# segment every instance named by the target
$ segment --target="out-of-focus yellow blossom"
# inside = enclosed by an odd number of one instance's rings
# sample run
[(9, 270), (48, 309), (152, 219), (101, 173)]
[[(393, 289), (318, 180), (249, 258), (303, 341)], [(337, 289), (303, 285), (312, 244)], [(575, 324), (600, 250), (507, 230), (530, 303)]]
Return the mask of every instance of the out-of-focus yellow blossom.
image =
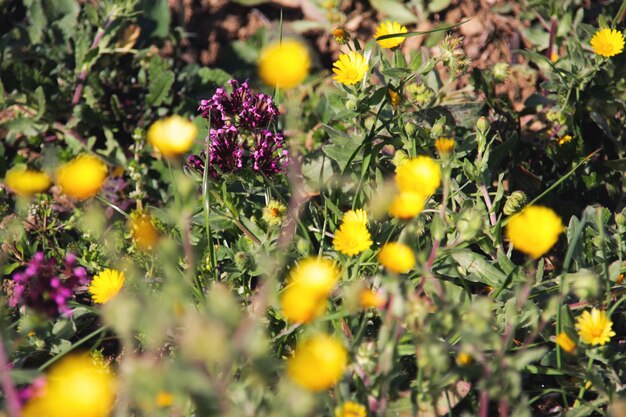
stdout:
[(367, 213), (362, 209), (347, 211), (343, 216), (342, 223), (336, 232), (333, 241), (333, 245), (336, 250), (348, 256), (354, 256), (370, 248), (372, 244), (371, 236), (367, 228)]
[(42, 396), (32, 397), (22, 410), (23, 417), (105, 417), (109, 415), (115, 398), (115, 382), (112, 374), (95, 365), (92, 359), (87, 356), (73, 355), (62, 359), (51, 369), (46, 378), (46, 386)]
[(593, 308), (590, 313), (589, 311), (584, 311), (581, 315), (577, 317), (575, 326), (582, 341), (592, 346), (603, 345), (611, 340), (609, 339), (616, 334), (612, 329), (613, 324), (604, 310)]
[(332, 35), (336, 43), (340, 45), (344, 45), (347, 44), (350, 39), (350, 36), (348, 31), (343, 27), (337, 27), (332, 31)]
[(399, 107), (402, 101), (402, 96), (397, 92), (391, 89), (388, 89), (387, 91), (389, 98), (389, 100), (390, 104), (394, 107)]
[(157, 394), (155, 401), (157, 407), (164, 408), (169, 407), (173, 404), (174, 398), (174, 397), (170, 392), (164, 391), (159, 391)]
[(298, 385), (310, 391), (318, 392), (329, 388), (335, 385), (341, 377), (346, 367), (348, 359), (347, 351), (341, 342), (331, 336), (320, 334), (303, 341), (297, 345), (294, 356), (289, 359), (287, 365), (287, 372), (290, 378)]
[(554, 50), (551, 54), (550, 59), (551, 62), (556, 63), (558, 61), (559, 57), (558, 53), (555, 51)]
[(102, 304), (106, 303), (116, 296), (123, 286), (125, 280), (125, 276), (124, 272), (107, 268), (99, 274), (94, 277), (89, 287), (89, 291), (92, 295), (92, 298), (95, 303)]
[(299, 285), (307, 289), (311, 294), (327, 296), (332, 290), (339, 279), (339, 270), (332, 261), (325, 259), (319, 259), (316, 257), (310, 257), (302, 260), (291, 270), (288, 280), (288, 285), (295, 284)]
[(286, 209), (285, 205), (275, 200), (270, 200), (268, 204), (263, 209), (262, 214), (262, 218), (268, 225), (273, 227), (281, 225), (284, 219), (285, 215)]
[(62, 192), (71, 197), (82, 200), (93, 196), (97, 194), (105, 183), (107, 178), (107, 165), (95, 156), (87, 154), (82, 154), (59, 167), (56, 171), (56, 183), (61, 188)]
[(592, 49), (595, 53), (604, 57), (611, 57), (621, 53), (623, 51), (625, 42), (623, 33), (615, 29), (604, 28), (597, 31), (592, 38), (590, 42)]
[(572, 136), (570, 135), (564, 135), (557, 141), (558, 145), (562, 145), (571, 141), (572, 140)]
[(359, 300), (361, 307), (366, 309), (371, 308), (380, 308), (385, 305), (386, 299), (378, 293), (368, 288), (363, 288), (359, 295)]
[(311, 293), (306, 286), (299, 284), (292, 284), (286, 288), (281, 295), (280, 300), (280, 305), (282, 313), (289, 322), (296, 323), (309, 323), (326, 312), (327, 302), (327, 294), (319, 294)]
[(189, 120), (178, 115), (174, 115), (157, 121), (150, 126), (147, 133), (147, 141), (161, 152), (165, 157), (174, 157), (182, 154), (188, 151), (191, 147), (198, 133), (197, 127)]
[(282, 89), (290, 89), (302, 83), (308, 75), (311, 63), (307, 47), (302, 42), (292, 39), (287, 39), (280, 42), (269, 45), (262, 50), (258, 62), (258, 70), (259, 76), (264, 83), (271, 87), (275, 86)]
[(365, 406), (355, 402), (348, 401), (344, 403), (340, 406), (335, 409), (335, 417), (367, 417), (367, 411)]
[(397, 273), (407, 273), (414, 267), (416, 260), (412, 249), (403, 243), (395, 242), (391, 242), (386, 244), (385, 244), (378, 254), (378, 260), (382, 266), (391, 271)]
[(44, 172), (29, 169), (24, 165), (19, 165), (7, 171), (5, 179), (6, 186), (12, 191), (19, 195), (28, 196), (45, 191), (51, 186), (51, 178)]
[(457, 357), (456, 359), (456, 363), (460, 366), (466, 366), (472, 363), (473, 359), (471, 355), (465, 352), (460, 352)]
[(558, 346), (565, 351), (565, 352), (570, 353), (574, 351), (576, 347), (576, 343), (564, 332), (561, 332), (556, 336), (555, 341)]
[(439, 186), (441, 182), (441, 169), (439, 164), (431, 158), (424, 156), (419, 156), (411, 159), (396, 169), (395, 181), (398, 188), (401, 192), (410, 192), (419, 194), (426, 196), (433, 194)]
[(405, 220), (410, 219), (418, 215), (423, 209), (425, 201), (425, 197), (421, 194), (410, 192), (403, 192), (394, 197), (388, 209), (388, 211), (391, 216)]
[(450, 138), (442, 137), (435, 140), (435, 147), (440, 156), (443, 157), (449, 155), (455, 147), (455, 140)]
[[(388, 20), (381, 23), (377, 28), (374, 35), (376, 39), (385, 35), (398, 34), (406, 33), (408, 32), (406, 27), (401, 25), (397, 22), (392, 22)], [(405, 41), (405, 37), (399, 36), (386, 39), (375, 41), (383, 48), (392, 48), (396, 47)]]
[(334, 80), (343, 84), (350, 85), (358, 83), (366, 76), (369, 66), (365, 58), (360, 52), (351, 51), (346, 54), (344, 53), (340, 54), (338, 60), (333, 63), (333, 72), (335, 73)]
[(514, 248), (527, 254), (536, 259), (546, 253), (557, 241), (564, 228), (560, 217), (551, 209), (546, 207), (533, 205), (527, 207), (520, 212), (512, 217), (506, 226), (506, 235)]
[(131, 218), (129, 224), (132, 241), (139, 249), (144, 251), (153, 249), (160, 237), (160, 234), (155, 226), (151, 216), (147, 213), (142, 211), (136, 211), (130, 214)]

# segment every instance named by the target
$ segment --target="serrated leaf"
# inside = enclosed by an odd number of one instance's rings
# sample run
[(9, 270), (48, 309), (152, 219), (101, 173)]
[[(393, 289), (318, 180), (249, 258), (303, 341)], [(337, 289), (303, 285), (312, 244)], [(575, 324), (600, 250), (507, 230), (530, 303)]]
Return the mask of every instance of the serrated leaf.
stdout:
[[(337, 162), (342, 171), (344, 171), (352, 156), (360, 146), (360, 142), (352, 138), (345, 136), (340, 132), (330, 126), (324, 125), (324, 130), (328, 133), (331, 138), (331, 143), (322, 147), (323, 152), (330, 158), (336, 162)], [(358, 158), (354, 158), (355, 161)]]
[(142, 35), (151, 37), (162, 38), (168, 37), (171, 17), (167, 0), (142, 0), (138, 8), (143, 11), (142, 12), (138, 21), (142, 31)]
[(165, 101), (169, 94), (175, 78), (174, 74), (171, 70), (167, 69), (165, 61), (156, 55), (150, 62), (148, 73), (149, 73), (148, 90), (148, 94), (146, 97), (147, 104), (151, 106), (159, 106)]
[(38, 86), (34, 93), (37, 100), (37, 114), (36, 118), (38, 119), (42, 117), (45, 112), (46, 106), (46, 101), (44, 92), (42, 87)]
[(233, 78), (230, 74), (223, 70), (218, 68), (208, 68), (204, 67), (198, 70), (198, 75), (201, 79), (201, 82), (205, 84), (213, 83), (219, 86), (224, 85), (231, 79)]

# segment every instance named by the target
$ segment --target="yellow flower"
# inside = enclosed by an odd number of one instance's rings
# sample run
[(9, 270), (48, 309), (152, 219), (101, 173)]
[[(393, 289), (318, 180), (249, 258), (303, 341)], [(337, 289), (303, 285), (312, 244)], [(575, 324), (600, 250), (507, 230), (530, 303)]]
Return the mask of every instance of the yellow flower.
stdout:
[(623, 51), (625, 42), (623, 34), (615, 29), (604, 28), (597, 31), (592, 38), (590, 42), (592, 48), (595, 53), (604, 57), (610, 57), (619, 54)]
[(147, 133), (147, 141), (161, 152), (165, 157), (175, 157), (188, 151), (191, 147), (198, 133), (196, 126), (190, 121), (178, 115), (174, 115), (157, 121), (150, 126)]
[(5, 183), (7, 187), (17, 194), (24, 196), (28, 196), (45, 191), (51, 186), (51, 179), (46, 173), (29, 169), (24, 165), (19, 165), (6, 172)]
[(456, 359), (456, 363), (460, 366), (466, 366), (470, 364), (473, 360), (472, 356), (469, 354), (465, 352), (460, 352), (457, 357)]
[(101, 304), (105, 304), (117, 295), (123, 286), (125, 280), (125, 276), (124, 272), (107, 268), (99, 274), (94, 277), (89, 287), (89, 291), (92, 295), (92, 298), (95, 303)]
[(368, 288), (363, 288), (359, 295), (359, 300), (361, 307), (366, 309), (371, 308), (378, 308), (383, 307), (386, 301), (385, 298), (378, 293)]
[(616, 334), (612, 329), (613, 323), (607, 316), (605, 311), (594, 308), (590, 311), (584, 311), (581, 316), (577, 317), (575, 326), (582, 341), (593, 346), (602, 345), (610, 341), (610, 338)]
[(570, 135), (565, 135), (559, 139), (557, 143), (559, 144), (557, 145), (562, 145), (571, 141), (572, 140), (572, 136)]
[(85, 199), (93, 196), (98, 193), (106, 181), (107, 177), (107, 167), (100, 159), (95, 156), (86, 154), (82, 154), (59, 167), (56, 172), (56, 182), (64, 193), (69, 196), (78, 199)]
[(510, 218), (510, 220), (506, 226), (506, 235), (514, 248), (531, 256), (536, 259), (546, 253), (557, 241), (564, 228), (561, 220), (552, 209), (541, 206), (528, 206), (519, 213)]
[(297, 345), (294, 356), (289, 359), (287, 365), (287, 372), (290, 378), (298, 385), (308, 390), (318, 392), (330, 388), (338, 382), (342, 375), (346, 367), (348, 359), (347, 351), (341, 342), (330, 336), (321, 334), (303, 341)]
[(365, 407), (359, 403), (348, 401), (343, 404), (335, 409), (335, 417), (367, 417), (367, 411)]
[(163, 408), (168, 407), (172, 405), (174, 400), (174, 396), (169, 392), (165, 391), (159, 391), (157, 394), (155, 402), (158, 407)]
[(360, 53), (351, 50), (348, 54), (343, 53), (339, 55), (339, 59), (333, 63), (333, 71), (336, 75), (332, 78), (336, 81), (348, 85), (355, 84), (361, 81), (366, 76), (369, 66), (364, 56)]
[(263, 208), (262, 213), (262, 218), (268, 225), (273, 227), (280, 226), (284, 219), (285, 215), (286, 209), (285, 205), (275, 200), (270, 200), (266, 207)]
[[(394, 21), (394, 23), (388, 20), (381, 23), (377, 28), (374, 35), (375, 39), (385, 35), (407, 33), (407, 28)], [(380, 40), (375, 41), (383, 48), (393, 48), (401, 44), (406, 39), (403, 37), (393, 37), (388, 39)]]
[(349, 32), (343, 27), (339, 27), (335, 28), (331, 33), (336, 43), (340, 44), (338, 45), (343, 45), (347, 44), (350, 38)]
[(411, 192), (427, 196), (433, 194), (439, 186), (441, 182), (441, 170), (439, 165), (434, 159), (424, 156), (420, 156), (411, 159), (396, 169), (395, 181), (398, 188), (401, 192)]
[(408, 273), (414, 266), (416, 261), (412, 249), (406, 245), (398, 242), (392, 242), (384, 245), (378, 255), (378, 259), (381, 265), (392, 272), (399, 273)]
[(325, 259), (319, 259), (316, 257), (310, 257), (302, 260), (291, 270), (288, 280), (288, 285), (295, 284), (300, 285), (314, 295), (321, 295), (325, 297), (330, 293), (339, 279), (339, 271), (332, 261)]
[(392, 89), (388, 89), (387, 92), (389, 99), (390, 104), (394, 107), (399, 107), (402, 102), (402, 96), (398, 93)]
[(286, 319), (293, 323), (309, 323), (326, 312), (327, 302), (327, 294), (318, 294), (310, 292), (308, 288), (301, 284), (294, 284), (286, 288), (281, 295), (280, 300), (280, 304), (282, 312)]
[(305, 45), (298, 41), (293, 40), (285, 40), (281, 43), (275, 43), (266, 47), (261, 51), (258, 63), (258, 72), (261, 79), (264, 83), (271, 87), (276, 87), (284, 89), (289, 89), (301, 84), (308, 75), (310, 64), (310, 60), (309, 53)]
[(574, 351), (576, 347), (576, 343), (564, 332), (561, 332), (556, 336), (555, 341), (558, 346), (565, 351), (565, 352), (570, 353)]
[(333, 241), (333, 247), (338, 251), (349, 256), (354, 256), (370, 248), (372, 244), (371, 236), (367, 228), (367, 213), (361, 209), (355, 210), (351, 210), (345, 213), (343, 219), (342, 223), (336, 232)]
[(551, 62), (556, 63), (558, 61), (559, 57), (558, 53), (555, 51), (554, 50), (551, 54), (550, 59)]
[(435, 147), (440, 156), (445, 156), (451, 153), (454, 148), (455, 144), (455, 143), (454, 139), (443, 137), (439, 138), (435, 141)]
[(393, 199), (388, 209), (388, 211), (391, 216), (406, 220), (417, 216), (423, 209), (425, 201), (425, 197), (421, 194), (410, 192), (402, 192)]
[(140, 250), (144, 251), (152, 249), (157, 242), (160, 236), (158, 231), (155, 226), (151, 216), (149, 214), (142, 211), (136, 211), (130, 214), (131, 219), (129, 225), (132, 241)]
[(113, 405), (115, 395), (114, 384), (114, 379), (112, 375), (94, 364), (92, 359), (87, 356), (72, 355), (64, 358), (52, 368), (46, 378), (47, 384), (42, 396), (34, 397), (26, 404), (22, 411), (23, 417), (104, 417), (108, 416)]

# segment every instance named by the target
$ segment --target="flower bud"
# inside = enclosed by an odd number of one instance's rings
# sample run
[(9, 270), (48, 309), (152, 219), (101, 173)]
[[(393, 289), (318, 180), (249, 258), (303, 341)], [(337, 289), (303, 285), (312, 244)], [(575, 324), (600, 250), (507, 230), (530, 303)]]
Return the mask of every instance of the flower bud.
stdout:
[(493, 76), (496, 81), (503, 81), (508, 77), (510, 68), (509, 64), (502, 62), (498, 62), (500, 63), (495, 64), (493, 68)]
[(599, 277), (593, 272), (587, 269), (582, 269), (574, 274), (568, 274), (568, 280), (570, 280), (572, 286), (572, 290), (577, 297), (584, 301), (593, 300), (601, 293), (601, 285)]
[(348, 32), (344, 27), (341, 26), (336, 28), (332, 31), (332, 35), (336, 43), (340, 45), (344, 45), (348, 43), (350, 39), (350, 36)]
[(412, 122), (407, 122), (404, 126), (406, 132), (408, 136), (413, 136), (417, 130), (417, 126)]
[(402, 165), (409, 159), (407, 154), (403, 151), (401, 150), (397, 150), (394, 155), (392, 159), (392, 164), (397, 167), (401, 166)]
[(503, 213), (507, 216), (509, 216), (515, 213), (525, 206), (527, 202), (527, 197), (525, 193), (521, 191), (514, 191), (507, 199), (503, 209)]
[(489, 123), (485, 117), (481, 116), (478, 120), (476, 124), (476, 127), (479, 133), (485, 135), (486, 133), (489, 128)]
[(346, 102), (346, 109), (353, 111), (356, 111), (358, 106), (356, 100), (351, 99)]

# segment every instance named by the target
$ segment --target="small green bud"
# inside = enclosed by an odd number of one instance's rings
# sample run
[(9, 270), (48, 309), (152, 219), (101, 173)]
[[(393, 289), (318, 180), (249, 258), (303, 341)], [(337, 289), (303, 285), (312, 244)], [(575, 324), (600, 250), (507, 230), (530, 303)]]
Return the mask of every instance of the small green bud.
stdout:
[(430, 132), (431, 137), (434, 138), (438, 138), (442, 136), (443, 134), (443, 128), (444, 128), (443, 124), (439, 123), (435, 123), (432, 128)]
[(509, 71), (510, 67), (509, 64), (502, 62), (495, 64), (492, 71), (493, 71), (493, 76), (496, 81), (504, 81), (509, 75)]
[(582, 300), (585, 301), (595, 300), (600, 294), (602, 289), (599, 277), (593, 272), (587, 269), (582, 269), (575, 273), (566, 275), (571, 283), (571, 287), (574, 294)]
[(397, 150), (394, 155), (392, 159), (392, 164), (397, 167), (401, 166), (402, 165), (409, 159), (407, 154), (402, 150)]
[(413, 136), (417, 130), (417, 126), (412, 122), (407, 122), (404, 126), (404, 128), (408, 136)]
[(484, 135), (486, 134), (488, 129), (489, 129), (489, 123), (485, 117), (481, 116), (478, 120), (476, 124), (476, 129), (477, 127), (478, 132)]
[(346, 102), (346, 109), (353, 111), (356, 111), (358, 106), (356, 100), (351, 99)]
[(503, 212), (507, 217), (517, 212), (525, 206), (527, 202), (527, 197), (525, 193), (521, 191), (514, 191), (507, 199), (503, 208)]
[(615, 220), (616, 224), (622, 228), (626, 227), (626, 216), (622, 213), (616, 213), (615, 216)]

